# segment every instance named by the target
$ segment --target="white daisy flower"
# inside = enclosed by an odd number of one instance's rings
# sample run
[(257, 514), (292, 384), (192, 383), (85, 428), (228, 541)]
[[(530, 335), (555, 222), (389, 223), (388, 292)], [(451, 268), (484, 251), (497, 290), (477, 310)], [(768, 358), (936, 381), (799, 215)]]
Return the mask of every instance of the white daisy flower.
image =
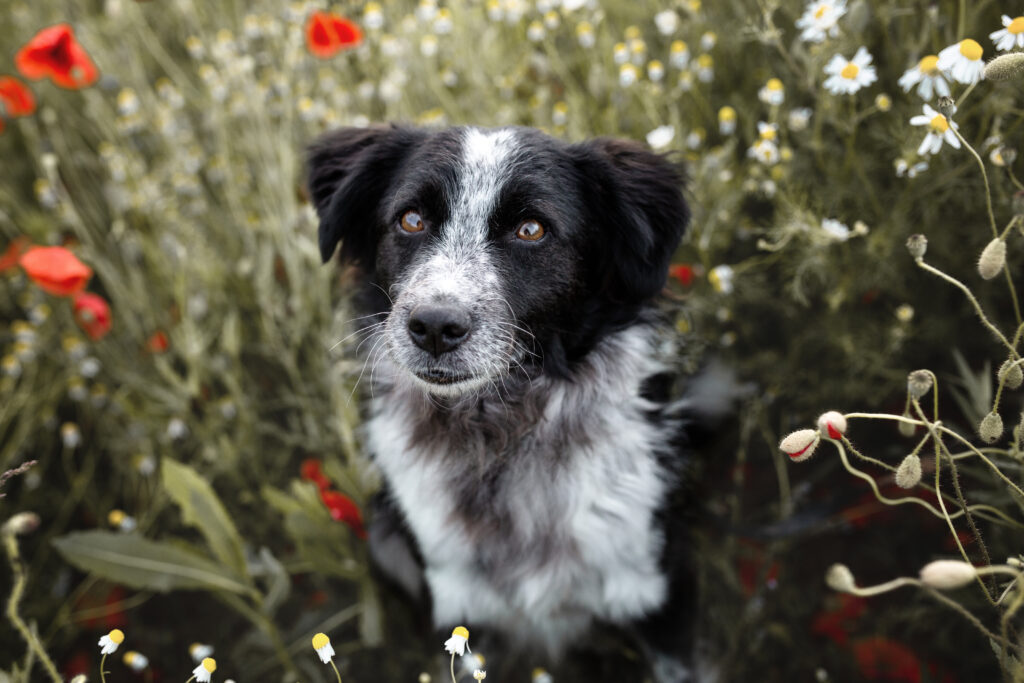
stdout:
[(638, 79), (639, 73), (636, 67), (632, 64), (622, 64), (619, 73), (619, 83), (621, 87), (629, 87), (635, 83)]
[(824, 83), (824, 87), (833, 94), (852, 94), (876, 81), (877, 77), (875, 68), (871, 63), (873, 58), (863, 45), (857, 51), (852, 60), (846, 60), (843, 56), (838, 54), (833, 57), (824, 68), (825, 73), (830, 76)]
[(459, 659), (462, 669), (468, 673), (471, 673), (476, 670), (481, 669), (485, 666), (485, 659), (482, 654), (474, 653), (469, 653)]
[(661, 150), (667, 148), (674, 138), (675, 134), (675, 128), (670, 125), (663, 125), (649, 132), (646, 137), (646, 141), (651, 148), (655, 150)]
[(953, 80), (965, 84), (971, 84), (983, 79), (985, 64), (983, 58), (983, 49), (977, 42), (971, 39), (966, 39), (941, 50), (938, 55), (937, 67), (942, 71), (949, 73)]
[(705, 54), (701, 54), (696, 61), (696, 75), (698, 80), (703, 83), (708, 83), (712, 81), (714, 77), (714, 62), (712, 56)]
[(197, 683), (210, 683), (212, 674), (216, 669), (216, 661), (212, 658), (207, 657), (203, 659), (199, 665), (194, 668), (192, 673)]
[(913, 178), (928, 169), (928, 164), (926, 161), (922, 161), (910, 166), (906, 160), (902, 159), (898, 159), (895, 163), (895, 172), (898, 177), (902, 177)]
[(785, 93), (783, 84), (781, 80), (777, 78), (770, 78), (767, 82), (759, 91), (758, 96), (761, 102), (770, 106), (777, 106), (782, 104), (785, 98)]
[(777, 124), (760, 121), (757, 124), (759, 139), (767, 141), (775, 141), (777, 137), (777, 132), (778, 128)]
[(821, 227), (828, 235), (839, 241), (846, 241), (850, 235), (850, 230), (848, 226), (835, 219), (826, 218), (822, 220)]
[(679, 23), (679, 17), (672, 9), (667, 9), (655, 14), (654, 21), (657, 29), (662, 35), (669, 36), (677, 31)]
[(445, 650), (451, 654), (458, 654), (461, 658), (468, 649), (471, 652), (468, 647), (468, 640), (469, 634), (468, 629), (462, 626), (459, 626), (454, 629), (450, 638), (445, 641), (444, 646)]
[(790, 129), (795, 132), (799, 132), (805, 130), (808, 126), (813, 110), (808, 107), (804, 107), (791, 110), (788, 115), (787, 122)]
[(717, 292), (728, 294), (733, 291), (735, 274), (731, 266), (725, 265), (719, 265), (709, 271), (707, 278)]
[(994, 42), (997, 51), (1008, 51), (1015, 47), (1020, 48), (1024, 48), (1024, 16), (1019, 16), (1012, 19), (1006, 15), (1002, 15), (1001, 20), (1004, 28), (996, 31), (989, 34), (990, 39)]
[(737, 115), (735, 109), (730, 106), (724, 106), (718, 111), (719, 130), (720, 134), (724, 136), (732, 135), (735, 131), (736, 127)]
[(149, 663), (148, 658), (141, 654), (135, 651), (127, 651), (123, 657), (123, 663), (135, 672), (140, 672), (146, 669)]
[(189, 653), (193, 660), (198, 663), (213, 654), (214, 650), (212, 645), (195, 642), (189, 646)]
[(917, 151), (918, 155), (935, 154), (939, 152), (944, 141), (952, 147), (958, 149), (962, 146), (953, 130), (958, 128), (956, 123), (950, 121), (926, 103), (923, 107), (923, 115), (918, 115), (911, 118), (910, 123), (916, 126), (929, 126), (928, 132)]
[(690, 58), (690, 53), (687, 44), (681, 40), (676, 40), (671, 44), (670, 49), (669, 63), (674, 67), (678, 69), (684, 69), (688, 66)]
[(473, 671), (473, 678), (476, 680), (484, 680), (486, 677), (486, 671), (478, 669)]
[(923, 58), (912, 68), (907, 70), (899, 79), (899, 84), (905, 92), (909, 92), (917, 84), (917, 93), (922, 99), (930, 101), (934, 94), (940, 97), (947, 97), (951, 94), (949, 86), (944, 74), (937, 67), (938, 55), (928, 55)]
[(804, 12), (796, 22), (796, 27), (801, 29), (800, 38), (806, 42), (823, 42), (827, 36), (832, 37), (838, 36), (838, 21), (847, 11), (846, 0), (817, 0), (808, 4)]
[(576, 28), (576, 34), (579, 45), (584, 48), (592, 48), (596, 43), (596, 38), (593, 30), (593, 26), (589, 22), (583, 21), (578, 24)]
[(98, 644), (101, 648), (101, 655), (107, 655), (116, 652), (119, 646), (124, 640), (124, 633), (119, 629), (113, 629), (108, 634), (103, 636), (99, 639)]
[(335, 656), (335, 652), (331, 644), (327, 635), (323, 633), (316, 633), (312, 639), (312, 645), (323, 664), (329, 663), (332, 657)]
[(780, 158), (780, 153), (776, 144), (769, 140), (760, 139), (748, 149), (748, 156), (756, 159), (767, 166), (772, 166), (778, 163)]
[(686, 140), (686, 145), (689, 149), (694, 150), (699, 149), (703, 143), (705, 138), (705, 132), (703, 128), (698, 128), (688, 133)]
[(717, 43), (717, 34), (711, 31), (703, 33), (700, 39), (700, 45), (702, 50), (706, 52), (711, 50)]
[(659, 60), (651, 60), (647, 66), (647, 74), (649, 79), (653, 82), (659, 82), (664, 76), (665, 71), (664, 66)]
[(110, 526), (123, 532), (129, 532), (134, 531), (137, 526), (135, 518), (126, 514), (123, 510), (115, 509), (108, 512), (108, 522)]

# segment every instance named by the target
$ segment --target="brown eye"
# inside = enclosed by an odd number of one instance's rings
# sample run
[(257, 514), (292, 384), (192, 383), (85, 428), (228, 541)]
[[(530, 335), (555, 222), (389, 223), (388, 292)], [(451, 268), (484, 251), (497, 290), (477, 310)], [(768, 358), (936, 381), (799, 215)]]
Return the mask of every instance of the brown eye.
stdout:
[(421, 215), (414, 211), (408, 211), (401, 216), (400, 225), (403, 230), (407, 232), (414, 233), (424, 230), (425, 225)]
[(527, 220), (520, 224), (516, 232), (517, 238), (527, 241), (536, 241), (542, 238), (545, 234), (545, 229), (537, 220)]

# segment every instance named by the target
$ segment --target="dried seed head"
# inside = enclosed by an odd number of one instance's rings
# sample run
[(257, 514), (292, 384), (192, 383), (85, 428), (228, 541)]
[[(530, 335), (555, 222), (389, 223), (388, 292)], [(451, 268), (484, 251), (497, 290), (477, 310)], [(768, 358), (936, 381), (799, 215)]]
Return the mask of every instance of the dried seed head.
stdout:
[(845, 417), (837, 411), (829, 411), (819, 416), (817, 424), (820, 433), (827, 434), (830, 439), (839, 441), (845, 433), (847, 428), (847, 421)]
[(979, 426), (979, 434), (982, 440), (988, 443), (993, 443), (1002, 435), (1003, 429), (1003, 423), (999, 414), (995, 412), (990, 412), (981, 422)]
[(998, 56), (991, 60), (985, 65), (984, 72), (984, 78), (989, 80), (998, 81), (1002, 81), (1009, 80), (1024, 75), (1024, 53), (1009, 53)]
[(1020, 387), (1024, 378), (1024, 374), (1019, 363), (1015, 362), (1011, 359), (1007, 359), (1000, 367), (997, 373), (998, 380), (1004, 384), (1009, 389), (1016, 389)]
[(908, 375), (907, 387), (909, 395), (914, 399), (920, 399), (931, 389), (933, 382), (932, 374), (926, 370), (915, 370)]
[(820, 435), (816, 430), (810, 429), (802, 429), (791, 433), (781, 440), (779, 448), (789, 456), (792, 461), (797, 462), (806, 460), (812, 456), (820, 439)]
[[(905, 437), (912, 437), (916, 431), (916, 426), (910, 423), (900, 421), (898, 424), (898, 429), (900, 434)], [(906, 412), (901, 416), (905, 418), (910, 418), (909, 412)]]
[(978, 269), (979, 273), (983, 279), (988, 280), (992, 279), (998, 275), (1005, 265), (1006, 257), (1006, 242), (1002, 239), (997, 237), (990, 241), (981, 254), (978, 263)]
[(914, 487), (920, 482), (922, 474), (920, 457), (912, 453), (905, 457), (898, 468), (895, 475), (895, 480), (898, 486), (905, 489), (909, 489)]
[(957, 109), (954, 100), (948, 96), (943, 96), (938, 99), (936, 110), (948, 120), (955, 114)]
[(969, 563), (958, 560), (938, 560), (930, 563), (921, 569), (919, 575), (922, 582), (931, 587), (941, 589), (951, 589), (964, 586), (972, 582), (978, 574), (976, 568)]
[(827, 571), (825, 579), (827, 585), (834, 590), (846, 593), (850, 593), (854, 591), (856, 587), (854, 576), (848, 567), (842, 564), (836, 564), (832, 565)]
[(922, 234), (913, 234), (907, 240), (906, 245), (909, 252), (914, 259), (919, 259), (924, 257), (927, 249), (927, 238)]

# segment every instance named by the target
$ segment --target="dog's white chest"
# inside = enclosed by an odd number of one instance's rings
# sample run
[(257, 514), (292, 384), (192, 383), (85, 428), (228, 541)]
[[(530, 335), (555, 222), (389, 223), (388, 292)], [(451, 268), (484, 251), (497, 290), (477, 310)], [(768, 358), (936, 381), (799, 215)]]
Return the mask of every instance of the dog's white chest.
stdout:
[(432, 592), (435, 622), (440, 628), (459, 623), (493, 624), (520, 636), (556, 647), (585, 629), (594, 618), (617, 622), (632, 620), (661, 605), (668, 587), (658, 565), (664, 541), (654, 518), (670, 482), (654, 454), (665, 447), (665, 427), (652, 424), (642, 413), (646, 405), (629, 377), (628, 386), (607, 387), (552, 384), (547, 406), (538, 422), (519, 443), (509, 445), (504, 454), (484, 454), (509, 460), (500, 482), (479, 482), (502, 523), (491, 531), (475, 526), (472, 512), (462, 508), (459, 487), (466, 487), (466, 474), (458, 458), (476, 458), (482, 454), (452, 452), (438, 458), (436, 439), (432, 445), (413, 443), (407, 404), (393, 394), (377, 398), (373, 417), (367, 426), (369, 445), (416, 539), (427, 566), (425, 575)]

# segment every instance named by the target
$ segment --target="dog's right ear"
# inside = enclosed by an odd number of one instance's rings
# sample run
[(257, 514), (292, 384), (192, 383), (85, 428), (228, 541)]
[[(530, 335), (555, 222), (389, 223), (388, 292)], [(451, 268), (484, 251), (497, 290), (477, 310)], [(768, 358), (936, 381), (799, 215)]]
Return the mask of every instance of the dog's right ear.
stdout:
[(329, 261), (341, 241), (341, 259), (359, 263), (372, 268), (376, 258), (377, 234), (377, 208), (401, 162), (423, 135), (421, 131), (393, 126), (378, 126), (363, 128), (344, 128), (322, 135), (308, 148), (306, 170), (307, 188), (319, 218), (319, 244), (323, 263)]

